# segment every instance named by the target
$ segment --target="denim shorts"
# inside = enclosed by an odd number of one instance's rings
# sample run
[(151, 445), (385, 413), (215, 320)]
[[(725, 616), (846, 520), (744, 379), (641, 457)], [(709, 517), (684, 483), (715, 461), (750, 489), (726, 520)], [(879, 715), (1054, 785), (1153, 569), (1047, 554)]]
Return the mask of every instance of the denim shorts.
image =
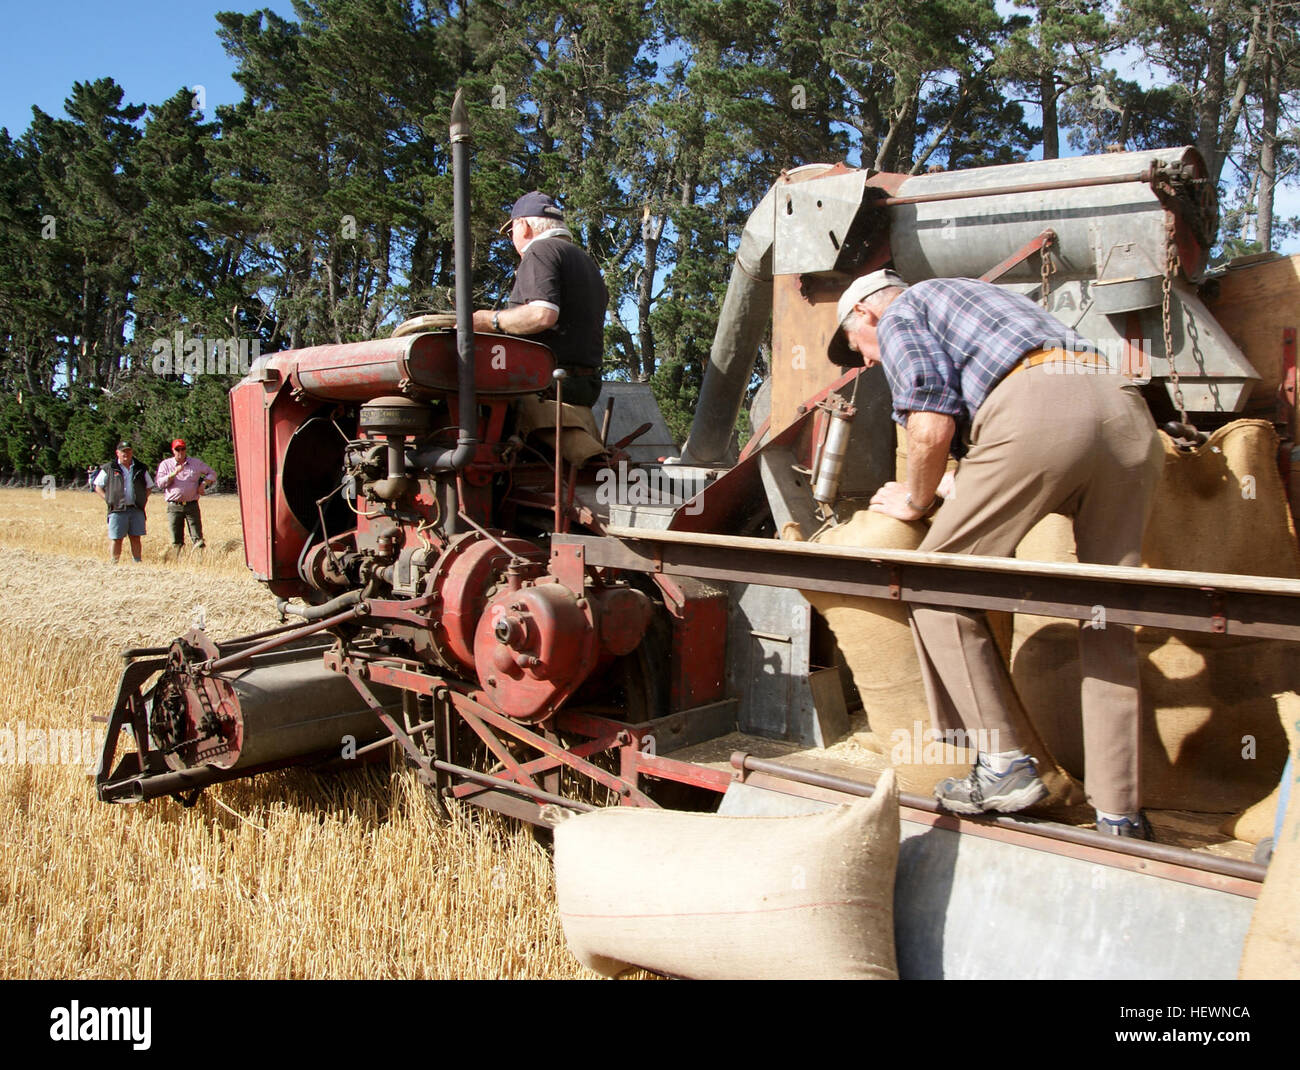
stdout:
[(118, 540), (128, 536), (144, 536), (146, 532), (146, 525), (145, 514), (142, 509), (134, 507), (125, 510), (108, 514), (108, 537), (112, 540)]

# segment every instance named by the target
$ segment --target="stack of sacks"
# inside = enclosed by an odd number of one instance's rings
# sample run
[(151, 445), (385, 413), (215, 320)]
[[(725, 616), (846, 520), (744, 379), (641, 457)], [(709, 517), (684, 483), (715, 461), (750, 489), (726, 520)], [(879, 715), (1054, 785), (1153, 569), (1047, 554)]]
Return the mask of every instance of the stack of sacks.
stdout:
[[(1141, 627), (1137, 631), (1143, 695), (1142, 797), (1145, 807), (1232, 813), (1254, 805), (1276, 787), (1287, 750), (1275, 696), (1294, 687), (1294, 654), (1291, 643)], [(1165, 465), (1144, 544), (1144, 564), (1153, 568), (1289, 577), (1300, 576), (1295, 534), (1276, 464), (1277, 437), (1267, 421), (1241, 420), (1223, 427), (1194, 453), (1180, 453), (1164, 435)], [(1079, 706), (1080, 683), (1076, 623), (1018, 614), (1013, 645), (1013, 678), (1044, 739), (1070, 772), (1082, 776), (1083, 760)], [(1076, 561), (1071, 521), (1050, 515), (1028, 534), (1016, 552), (1019, 558), (1048, 561)], [(1226, 828), (1240, 837), (1258, 839), (1257, 831), (1231, 821)], [(1272, 818), (1251, 824), (1267, 828)]]
[[(825, 617), (852, 673), (871, 728), (871, 738), (859, 742), (890, 757), (904, 790), (928, 795), (943, 778), (965, 776), (975, 755), (935, 741), (920, 668), (905, 605), (890, 600), (843, 596), (819, 591), (802, 591), (806, 599)], [(861, 509), (847, 522), (819, 533), (815, 541), (828, 545), (911, 550), (918, 548), (928, 529), (923, 522), (906, 523), (877, 512)], [(1040, 772), (1051, 793), (1041, 806), (1082, 803), (1082, 789), (1058, 764), (1024, 713), (1020, 710), (1018, 732), (1024, 749), (1037, 759)], [(788, 524), (781, 537), (795, 541), (800, 538), (796, 527)], [(1004, 629), (991, 620), (995, 637)], [(918, 755), (914, 740), (921, 738), (923, 745)], [(1005, 652), (1007, 645), (999, 638), (999, 645)]]

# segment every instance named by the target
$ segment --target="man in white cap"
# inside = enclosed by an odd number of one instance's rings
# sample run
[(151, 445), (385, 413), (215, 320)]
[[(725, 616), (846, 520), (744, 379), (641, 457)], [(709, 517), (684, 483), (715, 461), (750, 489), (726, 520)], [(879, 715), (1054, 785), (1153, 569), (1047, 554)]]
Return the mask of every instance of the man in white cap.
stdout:
[(603, 357), (603, 327), (609, 294), (595, 260), (572, 240), (561, 209), (550, 196), (534, 190), (515, 201), (503, 233), (508, 227), (515, 250), (521, 258), (506, 310), (477, 309), (473, 316), (474, 331), (528, 336), (551, 347), (558, 366), (567, 372), (562, 396), (566, 402), (590, 407), (600, 394)]
[(145, 510), (150, 491), (154, 488), (154, 481), (146, 466), (134, 457), (132, 444), (123, 439), (116, 445), (116, 461), (103, 463), (92, 483), (93, 490), (106, 501), (108, 532), (112, 560), (115, 565), (120, 559), (124, 537), (129, 539), (132, 559), (137, 564), (142, 563), (142, 538), (146, 533), (146, 517)]
[[(908, 522), (937, 513), (920, 550), (1010, 557), (1023, 536), (1042, 516), (1056, 511), (1072, 517), (1080, 562), (1136, 566), (1163, 455), (1153, 420), (1136, 385), (1109, 369), (1092, 346), (1024, 295), (969, 279), (933, 279), (910, 287), (891, 271), (877, 271), (853, 281), (838, 302), (838, 330), (831, 353), (856, 352), (867, 367), (881, 363), (890, 386), (895, 420), (907, 428), (908, 481), (885, 483), (871, 499), (871, 508)], [(914, 605), (912, 620), (929, 702), (938, 732), (960, 729), (999, 741), (997, 752), (981, 753), (969, 777), (939, 783), (934, 792), (942, 806), (959, 813), (1021, 810), (1047, 795), (1032, 758), (1019, 747), (1009, 712), (1020, 703), (982, 611)], [(1138, 791), (1140, 702), (1136, 650), (1131, 627), (1113, 625), (1080, 629), (1086, 785), (1101, 831), (1123, 836), (1150, 838)], [(947, 501), (937, 494), (950, 452), (962, 459)]]

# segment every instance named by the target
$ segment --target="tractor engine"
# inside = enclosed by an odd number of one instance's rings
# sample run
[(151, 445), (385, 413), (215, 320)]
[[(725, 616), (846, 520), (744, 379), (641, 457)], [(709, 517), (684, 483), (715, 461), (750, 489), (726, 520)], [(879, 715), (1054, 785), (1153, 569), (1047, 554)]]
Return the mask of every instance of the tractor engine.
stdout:
[[(549, 351), (525, 340), (480, 338), (476, 351), (475, 455), (460, 472), (447, 467), (444, 431), (456, 428), (460, 414), (447, 404), (455, 386), (453, 333), (446, 331), (375, 343), (307, 350), (272, 358), (257, 378), (232, 391), (241, 488), (271, 488), (268, 498), (253, 493), (241, 500), (248, 546), (262, 542), (266, 555), (250, 565), (281, 597), (281, 609), (313, 621), (362, 598), (416, 602), (421, 608), (383, 626), (390, 646), (432, 670), (473, 681), (505, 715), (528, 722), (545, 720), (600, 666), (636, 648), (650, 619), (651, 600), (638, 590), (568, 570), (552, 570), (544, 540), (524, 538), (494, 523), (500, 487), (519, 482), (550, 483), (551, 471), (514, 463), (522, 442), (509, 423), (511, 398), (547, 388), (553, 371)], [(273, 452), (246, 457), (248, 442), (287, 441), (282, 465)], [(300, 595), (312, 604), (304, 608), (287, 605), (288, 595)]]
[[(283, 648), (273, 633), (221, 649), (199, 631), (171, 645), (153, 689), (135, 700), (159, 762), (154, 780), (135, 771), (121, 797), (142, 797), (337, 752), (346, 737), (366, 746), (383, 732), (373, 713), (398, 710), (411, 680), (365, 681), (370, 664), (401, 665), (408, 674), (516, 723), (544, 726), (584, 684), (606, 708), (619, 698), (602, 685), (606, 670), (638, 649), (651, 623), (656, 601), (644, 591), (549, 551), (549, 534), (591, 515), (553, 492), (562, 481), (575, 496), (578, 468), (525, 443), (515, 401), (545, 390), (554, 380), (550, 350), (521, 338), (474, 335), (471, 406), (461, 407), (456, 332), (444, 328), (375, 341), (277, 353), (230, 393), (247, 563), (274, 594), (282, 616), (301, 622), (282, 631), (299, 645)], [(354, 689), (354, 673), (375, 701), (368, 706)]]

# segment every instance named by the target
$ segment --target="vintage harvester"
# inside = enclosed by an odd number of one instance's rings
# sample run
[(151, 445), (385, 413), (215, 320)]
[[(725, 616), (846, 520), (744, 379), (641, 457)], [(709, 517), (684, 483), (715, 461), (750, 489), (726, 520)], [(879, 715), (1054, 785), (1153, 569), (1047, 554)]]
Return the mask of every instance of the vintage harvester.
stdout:
[[(464, 800), (540, 824), (544, 803), (585, 811), (600, 803), (761, 813), (825, 805), (870, 792), (874, 769), (823, 753), (849, 730), (852, 687), (829, 634), (800, 591), (968, 606), (1085, 621), (1103, 604), (1113, 622), (1283, 641), (1300, 638), (1300, 583), (1286, 579), (951, 557), (778, 540), (793, 527), (805, 538), (894, 476), (897, 450), (884, 378), (828, 360), (836, 297), (850, 278), (890, 263), (910, 281), (949, 275), (985, 277), (1033, 295), (1143, 379), (1154, 411), (1189, 452), (1210, 431), (1247, 411), (1279, 422), (1278, 395), (1294, 389), (1294, 342), (1249, 360), (1207, 306), (1201, 279), (1216, 227), (1216, 200), (1195, 150), (1181, 148), (910, 177), (815, 165), (782, 175), (754, 212), (741, 239), (693, 429), (681, 457), (666, 465), (637, 453), (636, 400), (596, 402), (605, 427), (538, 396), (557, 382), (549, 349), (527, 339), (471, 331), (466, 115), (453, 111), (457, 268), (455, 327), (399, 328), (390, 338), (282, 352), (263, 359), (230, 395), (246, 559), (291, 624), (220, 643), (196, 630), (161, 648), (130, 651), (96, 779), (101, 800), (121, 803), (172, 795), (190, 803), (205, 786), (283, 766), (346, 762), (396, 746), (442, 799)], [(904, 976), (1016, 975), (1027, 968), (1062, 976), (1232, 975), (1264, 868), (1247, 860), (1162, 844), (1113, 841), (1058, 820), (960, 819), (938, 814), (928, 797), (904, 795), (904, 850), (898, 886), (898, 945)], [(758, 431), (736, 460), (731, 435), (770, 324), (770, 375), (753, 414)], [(994, 958), (971, 927), (943, 924), (973, 910), (1016, 920)], [(738, 731), (733, 761), (709, 761), (700, 748)], [(1266, 776), (1276, 783), (1285, 746), (1275, 747)], [(1099, 945), (1086, 929), (1105, 925), (1113, 937)]]

